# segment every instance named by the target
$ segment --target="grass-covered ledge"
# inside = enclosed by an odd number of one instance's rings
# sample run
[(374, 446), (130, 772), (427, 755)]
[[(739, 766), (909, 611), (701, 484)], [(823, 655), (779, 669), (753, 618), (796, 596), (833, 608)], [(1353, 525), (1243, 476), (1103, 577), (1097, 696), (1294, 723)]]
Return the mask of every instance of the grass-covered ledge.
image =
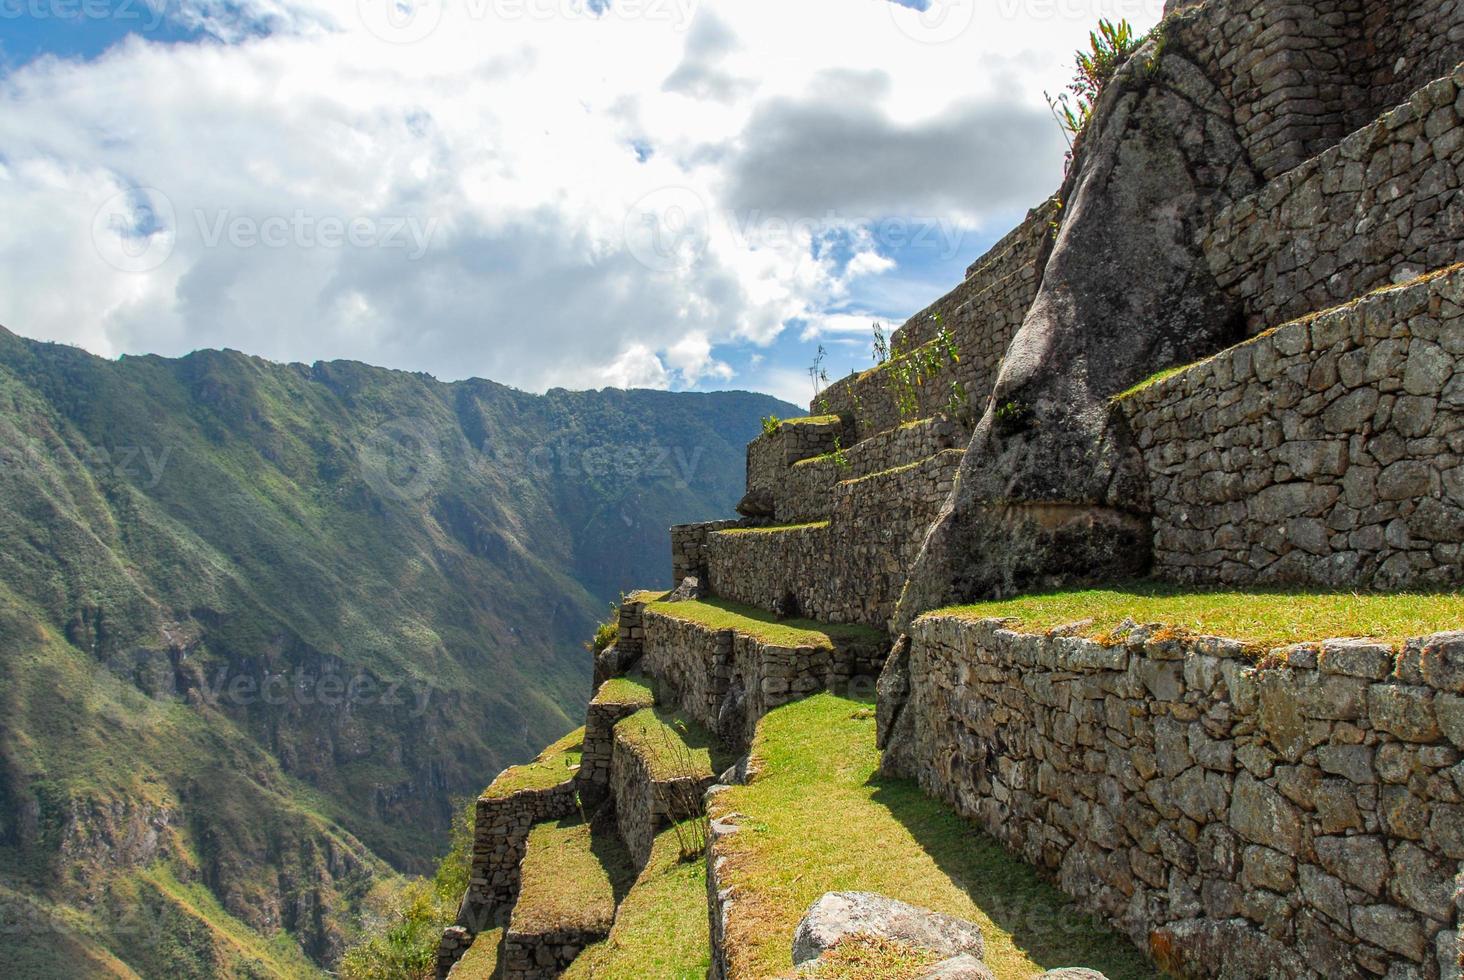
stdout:
[(714, 535), (731, 537), (742, 536), (753, 536), (829, 528), (831, 523), (827, 520), (790, 524), (779, 524), (742, 528), (734, 528), (713, 532)]
[(543, 751), (533, 762), (504, 770), (482, 795), (486, 799), (502, 799), (524, 791), (551, 789), (562, 784), (573, 777), (580, 764), (585, 731), (581, 727)]
[(883, 634), (868, 627), (850, 624), (827, 624), (805, 619), (780, 620), (772, 613), (753, 607), (716, 598), (674, 603), (654, 603), (647, 607), (648, 612), (700, 625), (712, 630), (728, 630), (773, 646), (792, 648), (805, 647), (832, 649), (844, 641), (879, 641)]
[(1105, 639), (1127, 620), (1143, 625), (1156, 625), (1191, 634), (1224, 637), (1264, 648), (1342, 638), (1367, 638), (1398, 645), (1404, 640), (1464, 628), (1464, 596), (1457, 592), (1380, 594), (1277, 589), (1204, 589), (1156, 583), (1135, 583), (1099, 589), (1054, 592), (947, 608), (926, 614), (976, 620), (999, 619), (1015, 620), (1011, 628), (1036, 633), (1071, 627), (1070, 634)]

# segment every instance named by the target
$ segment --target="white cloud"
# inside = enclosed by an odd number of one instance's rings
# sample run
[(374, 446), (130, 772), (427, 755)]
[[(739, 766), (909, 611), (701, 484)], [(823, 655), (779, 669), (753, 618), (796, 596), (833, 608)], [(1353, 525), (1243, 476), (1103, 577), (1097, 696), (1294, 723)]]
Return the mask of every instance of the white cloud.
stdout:
[[(1042, 0), (1006, 0), (974, 8), (978, 21), (946, 44), (919, 44), (906, 15), (883, 0), (621, 0), (599, 17), (577, 0), (250, 0), (241, 7), (205, 0), (186, 9), (228, 44), (164, 45), (131, 40), (91, 63), (40, 60), (0, 80), (0, 322), (27, 336), (74, 342), (103, 355), (229, 346), (285, 361), (347, 357), (454, 378), (478, 375), (532, 389), (607, 384), (664, 387), (734, 383), (789, 396), (802, 387), (774, 364), (735, 378), (733, 350), (772, 342), (793, 319), (839, 334), (841, 318), (826, 316), (865, 277), (897, 278), (887, 235), (868, 220), (948, 220), (954, 235), (1022, 211), (1060, 179), (1060, 147), (1039, 93), (1060, 84), (1089, 23), (1120, 0), (1049, 18)], [(705, 211), (653, 211), (649, 253), (626, 242), (627, 217), (638, 202), (667, 188), (684, 189)], [(141, 215), (138, 188), (154, 188), (173, 216)], [(838, 264), (821, 245), (836, 234), (854, 241), (853, 258)], [(140, 252), (145, 271), (124, 271), (101, 254)], [(172, 248), (155, 268), (148, 246)], [(239, 26), (262, 24), (275, 32), (262, 38)]]

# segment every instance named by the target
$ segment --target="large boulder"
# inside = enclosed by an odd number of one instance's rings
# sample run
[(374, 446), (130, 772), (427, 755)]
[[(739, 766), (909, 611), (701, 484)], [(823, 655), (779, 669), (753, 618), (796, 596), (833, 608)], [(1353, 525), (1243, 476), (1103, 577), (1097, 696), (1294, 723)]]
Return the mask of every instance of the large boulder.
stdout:
[(984, 941), (978, 926), (968, 921), (922, 909), (878, 894), (859, 892), (839, 892), (825, 894), (805, 914), (794, 935), (792, 953), (795, 966), (811, 962), (849, 937), (859, 935), (883, 938), (928, 950), (947, 958), (965, 955), (980, 960), (984, 955)]
[(917, 980), (995, 980), (995, 976), (986, 965), (974, 957), (964, 954), (943, 961), (918, 975)]
[(1203, 257), (1202, 241), (1218, 210), (1259, 186), (1236, 132), (1230, 106), (1211, 81), (1179, 49), (1150, 42), (1123, 67), (1101, 97), (1063, 192), (1064, 217), (1045, 265), (1041, 287), (1001, 366), (991, 400), (973, 436), (955, 489), (926, 540), (902, 598), (895, 625), (903, 629), (919, 612), (948, 603), (1134, 575), (1146, 570), (1151, 552), (1147, 486), (1142, 461), (1112, 398), (1162, 368), (1192, 361), (1242, 339), (1245, 323), (1237, 302), (1222, 292)]

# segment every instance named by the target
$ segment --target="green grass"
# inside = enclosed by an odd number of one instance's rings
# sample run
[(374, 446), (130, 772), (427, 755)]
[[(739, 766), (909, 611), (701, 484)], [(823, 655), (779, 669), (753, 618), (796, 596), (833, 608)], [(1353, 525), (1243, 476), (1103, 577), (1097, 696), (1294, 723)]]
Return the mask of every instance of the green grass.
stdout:
[(534, 762), (509, 768), (499, 775), (483, 794), (487, 799), (502, 799), (522, 791), (548, 789), (561, 784), (572, 777), (581, 760), (583, 743), (584, 729), (580, 728), (550, 746)]
[(715, 741), (701, 725), (668, 711), (646, 708), (615, 724), (616, 737), (633, 746), (646, 764), (653, 778), (661, 782), (684, 777), (701, 778), (715, 775), (722, 770), (716, 768), (716, 762), (731, 763), (719, 753), (715, 761), (713, 757)]
[(1464, 627), (1464, 596), (1458, 592), (1386, 594), (1253, 589), (1205, 590), (1155, 583), (1139, 583), (1104, 589), (1058, 592), (950, 608), (931, 613), (974, 619), (1010, 618), (1020, 620), (1022, 628), (1033, 633), (1091, 620), (1081, 633), (1101, 639), (1128, 618), (1142, 624), (1156, 624), (1200, 635), (1216, 635), (1266, 647), (1336, 638), (1369, 637), (1394, 644), (1406, 639)]
[(831, 414), (829, 415), (811, 416), (782, 420), (780, 426), (826, 425), (835, 425), (841, 422), (840, 416)]
[(563, 976), (564, 980), (703, 980), (710, 963), (705, 865), (704, 861), (680, 862), (679, 845), (674, 831), (668, 830), (658, 836), (649, 862), (621, 904), (609, 939), (586, 950)]
[(902, 473), (917, 469), (937, 456), (952, 454), (964, 455), (965, 450), (959, 449), (947, 449), (930, 457), (854, 479), (843, 481), (845, 485), (852, 485), (887, 478)]
[(743, 830), (725, 842), (727, 883), (739, 891), (729, 938), (740, 975), (763, 977), (784, 974), (791, 968), (790, 940), (801, 916), (824, 893), (843, 890), (871, 891), (976, 922), (986, 940), (986, 962), (1001, 980), (1024, 980), (1047, 969), (1076, 964), (1099, 970), (1112, 980), (1136, 980), (1157, 975), (1130, 943), (1076, 910), (1068, 899), (1027, 865), (908, 781), (880, 777), (870, 703), (824, 694), (774, 710), (759, 723), (753, 749), (759, 776), (749, 785), (722, 791), (714, 800), (715, 815), (740, 814)]
[(826, 529), (831, 525), (828, 520), (821, 521), (742, 528), (736, 528), (713, 532), (714, 535), (737, 536), (749, 536), (773, 534), (814, 529)]
[(669, 595), (669, 591), (643, 590), (639, 590), (629, 593), (626, 597), (626, 601), (637, 603), (648, 603), (661, 601)]
[(714, 598), (677, 603), (657, 603), (647, 607), (650, 612), (703, 626), (713, 630), (728, 630), (773, 646), (792, 648), (805, 647), (831, 649), (844, 643), (885, 643), (885, 634), (868, 627), (851, 624), (826, 624), (806, 619), (778, 620), (773, 614), (757, 608)]
[(635, 877), (630, 857), (611, 827), (593, 826), (577, 817), (538, 825), (531, 830), (521, 868), (521, 888), (509, 929), (514, 932), (536, 934), (569, 929), (610, 931), (617, 905)]
[(454, 967), (449, 976), (451, 980), (496, 980), (500, 977), (499, 962), (503, 932), (502, 928), (498, 928), (480, 933), (475, 939), (473, 944)]
[(1140, 382), (1113, 397), (1112, 401), (1117, 402), (1125, 400), (1162, 382), (1183, 373), (1196, 366), (1205, 362), (1208, 358), (1203, 360), (1176, 366), (1156, 372)]
[(607, 680), (599, 689), (592, 700), (592, 704), (625, 704), (649, 707), (655, 704), (655, 695), (646, 683), (639, 679), (628, 677), (619, 677)]

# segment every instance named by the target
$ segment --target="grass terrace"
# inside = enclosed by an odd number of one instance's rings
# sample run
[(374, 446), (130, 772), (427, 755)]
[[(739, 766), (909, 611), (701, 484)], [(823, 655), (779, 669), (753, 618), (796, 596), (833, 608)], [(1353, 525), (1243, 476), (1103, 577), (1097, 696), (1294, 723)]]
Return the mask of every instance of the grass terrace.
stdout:
[(772, 525), (742, 528), (734, 528), (713, 532), (715, 535), (738, 536), (751, 536), (817, 529), (826, 529), (831, 525), (828, 520), (793, 524)]
[(521, 893), (512, 913), (511, 932), (537, 934), (573, 929), (610, 931), (617, 905), (634, 879), (633, 862), (611, 827), (595, 827), (576, 817), (538, 825), (531, 830), (521, 870)]
[(810, 416), (791, 419), (781, 420), (780, 426), (821, 425), (835, 425), (841, 422), (840, 416), (833, 414), (828, 415)]
[(480, 933), (475, 939), (473, 944), (454, 967), (449, 976), (449, 980), (496, 980), (499, 976), (499, 962), (503, 932), (500, 927)]
[(544, 750), (536, 760), (527, 764), (509, 768), (499, 775), (483, 794), (487, 799), (502, 799), (522, 791), (550, 789), (563, 783), (572, 777), (581, 763), (584, 729), (580, 728)]
[[(986, 941), (986, 962), (1000, 980), (1025, 980), (1048, 969), (1077, 964), (1101, 971), (1111, 980), (1137, 980), (1158, 975), (1131, 943), (1078, 911), (1066, 897), (1031, 868), (910, 782), (879, 777), (872, 703), (823, 694), (772, 711), (759, 724), (753, 747), (759, 775), (751, 784), (722, 791), (713, 800), (714, 815), (739, 814), (742, 831), (725, 839), (727, 884), (738, 890), (728, 938), (742, 976), (786, 976), (791, 970), (791, 938), (802, 915), (823, 893), (845, 890), (871, 891), (976, 922)], [(828, 977), (900, 976), (850, 971), (817, 974)]]
[(625, 601), (635, 603), (649, 603), (661, 601), (671, 594), (667, 591), (645, 590), (638, 590), (626, 595)]
[(649, 862), (621, 904), (609, 939), (586, 950), (563, 976), (565, 980), (703, 980), (710, 964), (705, 861), (680, 862), (679, 845), (674, 831), (667, 831), (658, 836)]
[(778, 620), (774, 614), (761, 609), (715, 598), (675, 603), (656, 603), (648, 607), (648, 611), (671, 618), (694, 623), (713, 630), (727, 630), (774, 646), (790, 648), (806, 647), (832, 649), (843, 643), (886, 643), (885, 634), (868, 627), (851, 624), (827, 624), (805, 619)]
[(600, 705), (637, 705), (641, 707), (652, 707), (655, 703), (655, 696), (650, 686), (642, 679), (630, 677), (619, 677), (610, 679), (603, 683), (590, 703)]
[(646, 708), (618, 722), (615, 727), (616, 736), (630, 745), (645, 762), (653, 779), (663, 782), (684, 777), (701, 778), (715, 775), (732, 762), (719, 752), (715, 760), (712, 753), (718, 744), (701, 725), (672, 712)]
[(1201, 589), (1156, 583), (1138, 583), (1106, 589), (1057, 592), (949, 608), (929, 615), (951, 615), (975, 620), (999, 618), (1019, 620), (1022, 631), (1042, 632), (1079, 623), (1086, 624), (1077, 634), (1104, 640), (1128, 618), (1140, 624), (1156, 624), (1193, 634), (1220, 636), (1264, 648), (1336, 638), (1371, 638), (1400, 645), (1403, 640), (1464, 627), (1464, 594), (1453, 592), (1388, 594), (1254, 589)]

